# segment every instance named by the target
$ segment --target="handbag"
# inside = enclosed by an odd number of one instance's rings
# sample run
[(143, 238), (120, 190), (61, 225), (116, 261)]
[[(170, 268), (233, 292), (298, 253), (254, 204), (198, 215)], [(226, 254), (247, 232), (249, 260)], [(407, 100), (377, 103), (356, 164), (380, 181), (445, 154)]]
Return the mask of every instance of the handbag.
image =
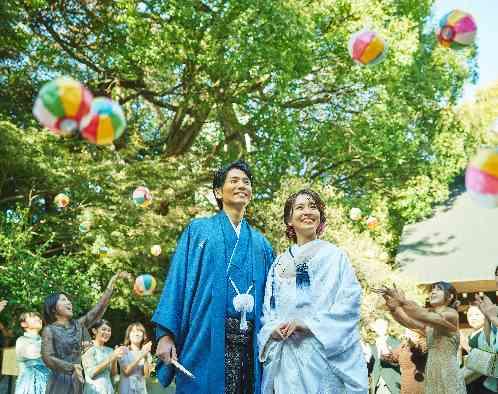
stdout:
[(477, 348), (472, 348), (470, 352), (467, 357), (467, 367), (470, 369), (483, 375), (494, 377), (498, 377), (497, 359), (498, 355), (497, 353), (493, 353)]

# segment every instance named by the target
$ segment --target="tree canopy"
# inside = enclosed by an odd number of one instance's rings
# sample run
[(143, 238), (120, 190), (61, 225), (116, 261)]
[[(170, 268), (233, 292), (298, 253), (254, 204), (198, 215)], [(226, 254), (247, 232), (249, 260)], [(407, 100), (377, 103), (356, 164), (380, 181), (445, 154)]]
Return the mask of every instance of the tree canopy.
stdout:
[[(154, 273), (161, 283), (168, 267), (168, 258), (184, 225), (193, 217), (214, 212), (209, 196), (212, 171), (221, 164), (243, 156), (254, 168), (256, 196), (247, 216), (277, 245), (282, 245), (282, 234), (277, 231), (282, 200), (293, 187), (309, 185), (326, 194), (338, 226), (351, 238), (346, 242), (337, 231), (329, 238), (347, 244), (362, 243), (365, 252), (374, 247), (387, 271), (404, 224), (430, 214), (433, 204), (446, 198), (450, 182), (461, 171), (475, 146), (487, 139), (467, 125), (456, 107), (465, 81), (476, 77), (475, 47), (457, 51), (440, 47), (435, 39), (430, 0), (318, 0), (314, 1), (242, 0), (181, 1), (143, 0), (7, 0), (1, 4), (0, 82), (0, 279), (1, 297), (16, 300), (9, 313), (17, 314), (28, 308), (38, 309), (46, 293), (59, 288), (73, 295), (77, 307), (86, 308), (94, 300), (112, 273), (119, 269)], [(65, 74), (85, 83), (97, 96), (106, 95), (121, 103), (129, 123), (125, 135), (109, 147), (92, 146), (78, 139), (66, 140), (54, 137), (38, 125), (31, 114), (34, 98), (44, 82)], [(365, 27), (378, 31), (389, 44), (387, 56), (380, 64), (366, 67), (354, 64), (347, 51), (349, 35)], [(113, 309), (139, 317), (150, 313), (157, 299), (132, 297), (130, 289), (123, 287), (113, 302)], [(347, 213), (353, 205), (381, 219), (379, 229), (368, 233), (363, 223), (346, 225)], [(131, 192), (142, 184), (151, 190), (155, 199), (149, 209), (134, 207)], [(72, 198), (68, 209), (56, 209), (52, 198), (62, 191)], [(148, 252), (153, 243), (162, 245), (163, 255), (154, 257)], [(79, 223), (91, 223), (89, 232), (80, 232)]]

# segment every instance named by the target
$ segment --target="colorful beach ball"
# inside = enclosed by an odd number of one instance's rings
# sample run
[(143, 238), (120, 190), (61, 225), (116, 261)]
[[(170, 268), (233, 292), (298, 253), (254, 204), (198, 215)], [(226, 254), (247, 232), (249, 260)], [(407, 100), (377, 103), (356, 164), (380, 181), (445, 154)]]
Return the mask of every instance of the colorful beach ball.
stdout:
[(475, 41), (477, 29), (477, 25), (471, 14), (458, 10), (453, 10), (441, 18), (438, 28), (436, 32), (437, 38), (440, 44), (445, 47), (458, 48), (464, 46), (470, 45)]
[(90, 231), (91, 226), (91, 222), (89, 221), (84, 221), (79, 224), (79, 231), (83, 234), (84, 234)]
[(121, 136), (126, 126), (126, 122), (125, 117), (120, 105), (113, 100), (103, 97), (97, 97), (92, 102), (90, 112), (83, 118), (80, 127), (80, 131), (83, 138), (94, 144), (102, 145), (111, 143)]
[(70, 197), (63, 193), (60, 193), (56, 195), (54, 199), (54, 202), (57, 207), (61, 209), (65, 208), (69, 205), (70, 201)]
[(372, 216), (371, 216), (367, 218), (366, 223), (367, 226), (370, 230), (374, 230), (379, 225), (379, 221), (376, 217)]
[(70, 137), (77, 134), (80, 121), (87, 115), (90, 109), (93, 97), (90, 91), (79, 82), (68, 77), (60, 77), (44, 85), (37, 96), (33, 109), (33, 114), (42, 125), (50, 129), (55, 134), (65, 137)]
[(351, 220), (356, 221), (360, 220), (362, 216), (362, 212), (361, 209), (357, 208), (351, 208), (350, 213), (349, 215)]
[(358, 63), (364, 65), (375, 64), (381, 61), (384, 57), (387, 51), (387, 46), (384, 40), (377, 32), (365, 30), (362, 30), (352, 35), (349, 41), (349, 53), (353, 60)]
[(100, 246), (97, 250), (97, 254), (102, 257), (108, 255), (110, 253), (110, 249), (106, 246)]
[(152, 275), (148, 274), (144, 274), (137, 277), (134, 284), (134, 292), (139, 295), (152, 295), (157, 285), (157, 283), (155, 279)]
[(156, 244), (151, 247), (150, 252), (152, 255), (157, 257), (157, 256), (161, 255), (162, 251), (161, 246)]
[(132, 196), (134, 203), (138, 206), (144, 208), (150, 205), (152, 201), (152, 195), (148, 188), (144, 187), (145, 186), (141, 186), (137, 188), (133, 192)]
[(494, 208), (498, 207), (498, 149), (485, 148), (480, 150), (469, 164), (466, 171), (465, 178), (465, 182), (467, 191), (474, 200), (481, 206), (489, 208)]

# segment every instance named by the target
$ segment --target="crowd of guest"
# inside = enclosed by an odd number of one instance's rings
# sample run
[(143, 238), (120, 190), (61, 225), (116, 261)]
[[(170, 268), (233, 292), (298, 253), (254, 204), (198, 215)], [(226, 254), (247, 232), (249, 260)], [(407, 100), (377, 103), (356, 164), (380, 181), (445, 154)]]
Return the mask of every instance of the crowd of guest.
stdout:
[[(128, 326), (122, 345), (113, 348), (106, 346), (112, 334), (111, 324), (103, 316), (111, 299), (116, 282), (120, 279), (130, 279), (130, 274), (122, 272), (113, 276), (98, 303), (86, 314), (78, 318), (74, 317), (72, 304), (68, 295), (63, 293), (53, 293), (46, 298), (43, 308), (43, 316), (34, 311), (22, 313), (19, 322), (24, 334), (16, 340), (16, 354), (19, 372), (16, 382), (15, 394), (111, 394), (117, 392), (124, 394), (147, 394), (145, 380), (153, 369), (151, 351), (152, 343), (148, 338), (145, 328), (141, 323), (133, 323)], [(115, 379), (119, 375), (119, 388), (115, 391)], [(7, 301), (0, 301), (0, 312), (5, 306)]]

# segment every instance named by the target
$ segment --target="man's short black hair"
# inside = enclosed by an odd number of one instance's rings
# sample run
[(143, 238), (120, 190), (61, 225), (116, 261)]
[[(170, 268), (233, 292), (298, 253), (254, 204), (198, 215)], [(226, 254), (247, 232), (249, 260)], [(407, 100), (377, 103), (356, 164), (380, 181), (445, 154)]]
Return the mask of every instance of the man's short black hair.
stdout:
[(223, 208), (223, 204), (222, 200), (217, 198), (214, 190), (222, 188), (226, 180), (227, 175), (230, 170), (234, 169), (238, 169), (245, 173), (252, 185), (253, 181), (253, 177), (249, 165), (245, 161), (241, 160), (237, 160), (232, 162), (219, 169), (214, 173), (213, 182), (213, 192), (215, 196), (218, 206), (221, 210)]

